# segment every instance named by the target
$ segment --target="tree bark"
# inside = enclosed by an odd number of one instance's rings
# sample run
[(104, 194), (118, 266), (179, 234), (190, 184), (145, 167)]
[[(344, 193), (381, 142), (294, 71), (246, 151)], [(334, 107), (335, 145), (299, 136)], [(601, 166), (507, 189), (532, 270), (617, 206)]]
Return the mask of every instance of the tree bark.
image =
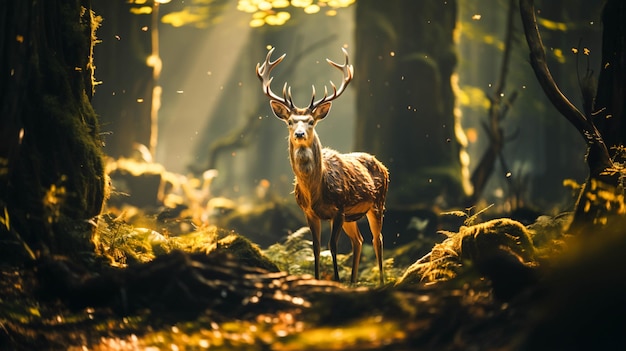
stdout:
[[(609, 147), (623, 146), (626, 140), (626, 124), (623, 120), (626, 109), (626, 27), (624, 21), (626, 17), (626, 5), (621, 1), (610, 0), (606, 2), (602, 16), (603, 25), (602, 48), (602, 68), (599, 75), (593, 114), (593, 120), (598, 129)], [(620, 154), (620, 162), (624, 160), (624, 155)]]
[(95, 232), (94, 217), (100, 213), (105, 195), (105, 179), (98, 122), (90, 103), (93, 90), (93, 74), (92, 51), (98, 19), (92, 13), (89, 0), (50, 0), (46, 1), (9, 1), (0, 3), (0, 18), (4, 28), (0, 38), (0, 67), (3, 73), (0, 77), (0, 131), (2, 135), (0, 145), (0, 212), (3, 218), (0, 224), (0, 233), (6, 232), (33, 258), (39, 253), (67, 254), (74, 257), (92, 249), (90, 240)]

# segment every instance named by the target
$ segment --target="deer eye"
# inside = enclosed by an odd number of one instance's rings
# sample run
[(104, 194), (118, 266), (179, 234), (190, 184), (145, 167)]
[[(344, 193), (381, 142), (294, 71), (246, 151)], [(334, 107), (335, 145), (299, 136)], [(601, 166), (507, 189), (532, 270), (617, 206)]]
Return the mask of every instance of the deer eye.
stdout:
[(289, 126), (292, 126), (294, 124), (293, 120), (289, 119), (287, 123), (288, 123)]
[(308, 120), (308, 125), (313, 126), (314, 124), (314, 120), (310, 120), (309, 122)]

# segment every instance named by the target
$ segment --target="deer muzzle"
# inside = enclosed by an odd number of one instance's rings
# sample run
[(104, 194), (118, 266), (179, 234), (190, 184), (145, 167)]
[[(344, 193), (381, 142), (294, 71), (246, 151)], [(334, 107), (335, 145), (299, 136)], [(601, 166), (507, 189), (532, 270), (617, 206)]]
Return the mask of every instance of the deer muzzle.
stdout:
[(307, 129), (303, 123), (299, 122), (299, 124), (298, 122), (293, 130), (293, 138), (296, 140), (305, 140), (307, 137)]

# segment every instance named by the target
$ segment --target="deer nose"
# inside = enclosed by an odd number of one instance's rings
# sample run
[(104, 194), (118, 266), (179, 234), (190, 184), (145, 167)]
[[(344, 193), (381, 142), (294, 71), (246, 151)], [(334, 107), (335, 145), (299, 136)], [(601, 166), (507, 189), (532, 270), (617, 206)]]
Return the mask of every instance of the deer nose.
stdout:
[(298, 131), (294, 132), (294, 135), (296, 139), (303, 139), (305, 136), (305, 132), (301, 131)]

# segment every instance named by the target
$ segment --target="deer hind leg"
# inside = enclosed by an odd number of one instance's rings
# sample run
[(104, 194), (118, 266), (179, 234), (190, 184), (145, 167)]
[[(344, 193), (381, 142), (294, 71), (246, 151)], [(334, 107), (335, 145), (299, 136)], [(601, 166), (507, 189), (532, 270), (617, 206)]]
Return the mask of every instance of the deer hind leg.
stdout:
[(352, 244), (352, 251), (353, 257), (351, 279), (351, 283), (356, 283), (358, 276), (358, 270), (361, 254), (363, 238), (360, 232), (356, 221), (351, 222), (346, 222), (343, 224), (343, 228), (347, 235), (350, 239)]
[(381, 231), (382, 228), (383, 212), (375, 208), (371, 208), (367, 213), (367, 217), (372, 234), (373, 238), (372, 241), (379, 269), (380, 275), (380, 285), (384, 285), (383, 257), (383, 239)]
[(319, 279), (320, 275), (320, 249), (321, 243), (320, 245), (321, 239), (321, 221), (319, 218), (311, 217), (307, 216), (307, 223), (312, 234), (312, 239), (314, 256), (315, 272), (315, 279)]
[(343, 225), (344, 221), (343, 213), (340, 212), (331, 222), (331, 235), (329, 243), (332, 259), (333, 260), (334, 278), (335, 281), (339, 281), (338, 267), (337, 262), (337, 245), (340, 231)]

